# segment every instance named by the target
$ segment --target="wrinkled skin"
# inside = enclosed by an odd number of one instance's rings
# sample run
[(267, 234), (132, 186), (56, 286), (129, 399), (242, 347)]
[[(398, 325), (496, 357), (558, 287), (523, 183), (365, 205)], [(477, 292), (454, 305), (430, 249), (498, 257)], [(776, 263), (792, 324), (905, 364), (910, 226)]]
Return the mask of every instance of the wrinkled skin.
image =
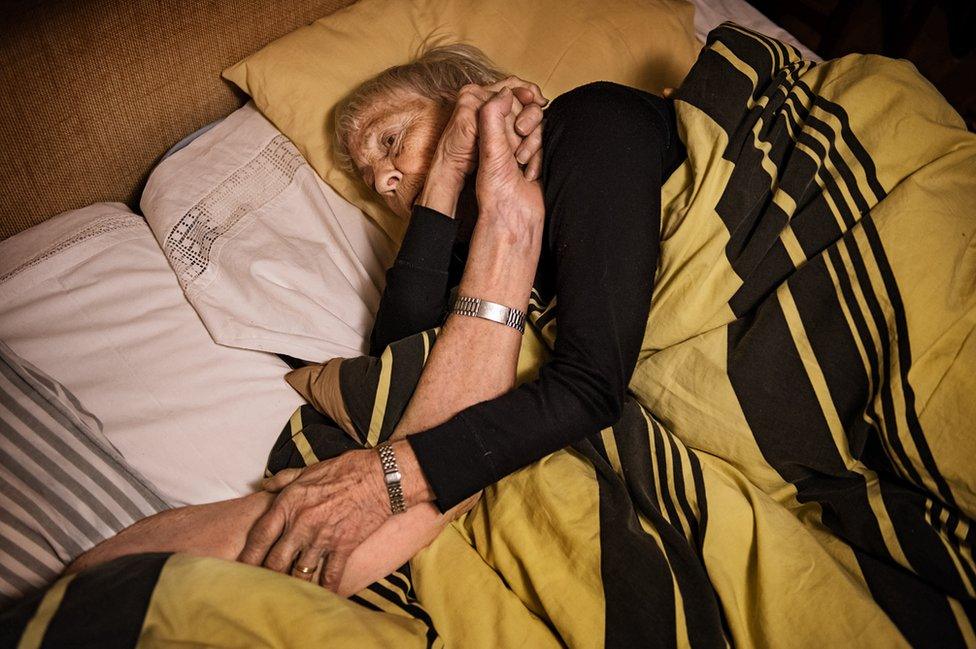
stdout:
[(506, 117), (515, 126), (511, 142), (527, 180), (536, 180), (541, 169), (542, 107), (545, 102), (538, 87), (513, 76), (488, 86), (466, 85), (459, 92), (457, 102), (453, 107), (406, 90), (376, 100), (361, 116), (361, 128), (350, 137), (348, 144), (350, 155), (364, 182), (375, 190), (397, 216), (407, 219), (425, 183), (435, 155), (443, 164), (438, 173), (455, 176), (444, 180), (460, 182), (475, 170), (477, 158), (478, 111), (492, 95), (503, 88), (513, 89), (512, 110)]

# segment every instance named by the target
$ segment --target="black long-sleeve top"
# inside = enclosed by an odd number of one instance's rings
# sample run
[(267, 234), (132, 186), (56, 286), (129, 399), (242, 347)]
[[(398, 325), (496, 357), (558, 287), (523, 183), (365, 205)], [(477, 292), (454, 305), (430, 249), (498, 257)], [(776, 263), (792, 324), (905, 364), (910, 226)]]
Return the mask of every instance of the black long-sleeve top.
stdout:
[[(662, 182), (684, 158), (671, 101), (611, 82), (585, 85), (555, 99), (545, 113), (542, 175), (546, 220), (535, 286), (545, 300), (556, 294), (558, 327), (553, 354), (535, 380), (494, 399), (471, 406), (443, 424), (407, 437), (443, 511), (519, 468), (615, 423), (637, 360), (647, 322), (658, 256)], [(388, 343), (441, 323), (446, 312), (447, 292), (454, 279), (450, 273), (457, 222), (425, 207), (416, 207), (394, 266), (388, 271), (386, 288), (371, 338), (371, 353), (379, 353)]]

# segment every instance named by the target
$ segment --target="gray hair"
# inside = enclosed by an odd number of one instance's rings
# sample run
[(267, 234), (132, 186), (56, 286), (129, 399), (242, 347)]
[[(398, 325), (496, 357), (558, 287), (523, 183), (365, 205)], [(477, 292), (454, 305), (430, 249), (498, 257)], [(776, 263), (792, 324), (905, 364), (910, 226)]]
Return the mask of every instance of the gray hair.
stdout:
[(421, 96), (449, 104), (454, 103), (461, 88), (467, 84), (489, 85), (506, 77), (479, 48), (470, 45), (457, 43), (430, 47), (414, 60), (408, 63), (388, 68), (375, 77), (363, 83), (340, 103), (335, 112), (335, 151), (340, 165), (347, 170), (352, 168), (348, 145), (349, 137), (359, 129), (361, 116), (364, 110), (378, 98), (404, 90), (415, 92)]

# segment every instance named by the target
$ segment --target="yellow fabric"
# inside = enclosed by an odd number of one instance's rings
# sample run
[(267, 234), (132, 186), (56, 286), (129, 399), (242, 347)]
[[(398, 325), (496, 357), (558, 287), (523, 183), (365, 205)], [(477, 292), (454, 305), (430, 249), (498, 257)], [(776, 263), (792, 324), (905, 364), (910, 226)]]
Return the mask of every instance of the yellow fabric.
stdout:
[(45, 593), (35, 613), (27, 625), (17, 645), (18, 649), (36, 649), (41, 646), (48, 626), (52, 618), (58, 610), (67, 589), (76, 575), (70, 575), (60, 579)]
[(368, 79), (392, 65), (405, 63), (418, 53), (427, 39), (468, 42), (481, 48), (501, 69), (538, 83), (549, 98), (590, 81), (609, 80), (657, 92), (666, 87), (676, 87), (688, 72), (700, 47), (693, 30), (693, 6), (681, 0), (536, 0), (527, 3), (516, 0), (364, 0), (284, 36), (224, 71), (224, 76), (250, 95), (260, 109), (297, 147), (325, 181), (372, 217), (398, 242), (405, 226), (352, 175), (339, 169), (333, 159), (331, 111), (341, 98)]
[(145, 618), (138, 646), (144, 648), (163, 646), (200, 646), (244, 649), (254, 647), (306, 647), (310, 638), (335, 638), (350, 647), (424, 647), (424, 623), (393, 612), (368, 610), (355, 602), (335, 595), (319, 586), (266, 570), (228, 561), (174, 554), (167, 562), (161, 574)]

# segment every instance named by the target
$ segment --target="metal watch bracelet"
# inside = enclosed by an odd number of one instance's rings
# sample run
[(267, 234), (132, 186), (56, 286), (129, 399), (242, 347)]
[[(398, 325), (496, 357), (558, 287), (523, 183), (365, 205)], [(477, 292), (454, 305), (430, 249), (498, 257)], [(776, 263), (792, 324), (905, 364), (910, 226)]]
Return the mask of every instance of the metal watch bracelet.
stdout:
[(496, 322), (517, 330), (520, 334), (524, 334), (525, 313), (517, 309), (500, 304), (473, 297), (458, 295), (451, 309), (452, 313), (472, 317), (476, 317)]
[(391, 442), (387, 441), (376, 446), (384, 474), (384, 480), (390, 501), (391, 512), (396, 515), (406, 511), (402, 483), (402, 478)]

